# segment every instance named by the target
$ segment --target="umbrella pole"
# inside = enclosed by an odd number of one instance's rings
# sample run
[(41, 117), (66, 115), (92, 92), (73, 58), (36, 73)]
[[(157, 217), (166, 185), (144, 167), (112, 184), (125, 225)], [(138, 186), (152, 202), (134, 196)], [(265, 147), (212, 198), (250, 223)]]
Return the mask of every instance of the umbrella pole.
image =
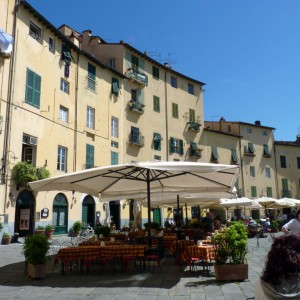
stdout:
[(187, 203), (185, 203), (185, 207), (186, 217), (186, 226), (188, 226), (188, 214), (187, 207)]
[(150, 228), (151, 218), (151, 213), (150, 196), (150, 171), (148, 168), (147, 173), (147, 199), (148, 215), (148, 225), (149, 225), (147, 229), (148, 235), (148, 245), (151, 246), (151, 232)]

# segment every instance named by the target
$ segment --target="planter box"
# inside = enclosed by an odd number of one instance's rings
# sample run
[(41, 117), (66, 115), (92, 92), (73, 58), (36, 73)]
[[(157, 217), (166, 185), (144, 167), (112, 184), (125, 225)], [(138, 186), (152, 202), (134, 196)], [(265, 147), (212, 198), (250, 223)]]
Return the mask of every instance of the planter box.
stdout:
[(236, 280), (241, 281), (248, 279), (248, 264), (241, 264), (237, 265), (231, 264), (226, 264), (224, 265), (214, 265), (216, 281), (217, 280), (224, 281), (232, 281)]
[(11, 241), (11, 237), (4, 237), (2, 238), (3, 240), (3, 244), (5, 245), (9, 245)]
[(35, 279), (40, 279), (45, 278), (46, 265), (45, 264), (33, 265), (29, 263), (28, 262), (27, 269), (27, 273), (30, 278)]
[(52, 239), (54, 231), (54, 229), (50, 229), (52, 230), (45, 230), (45, 235), (47, 238), (48, 239)]

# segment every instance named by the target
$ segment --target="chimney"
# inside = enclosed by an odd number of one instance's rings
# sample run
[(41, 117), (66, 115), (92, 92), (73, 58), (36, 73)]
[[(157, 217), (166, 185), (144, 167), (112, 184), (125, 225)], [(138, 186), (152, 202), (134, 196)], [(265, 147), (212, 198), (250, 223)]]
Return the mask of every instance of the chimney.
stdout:
[(255, 123), (255, 125), (260, 126), (261, 126), (261, 122), (258, 120), (256, 120)]
[(297, 135), (296, 138), (296, 142), (294, 143), (299, 144), (300, 144), (300, 135)]

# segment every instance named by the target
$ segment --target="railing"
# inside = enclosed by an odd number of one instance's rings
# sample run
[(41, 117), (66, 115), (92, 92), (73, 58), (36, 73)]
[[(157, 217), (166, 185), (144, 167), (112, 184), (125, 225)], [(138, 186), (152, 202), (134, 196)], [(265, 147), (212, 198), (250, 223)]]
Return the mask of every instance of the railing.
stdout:
[(144, 109), (145, 105), (138, 101), (130, 100), (129, 103), (129, 109), (136, 112), (141, 113), (141, 114), (144, 113)]
[(202, 149), (196, 148), (192, 148), (191, 146), (190, 151), (190, 156), (193, 157), (201, 157), (201, 153)]
[(144, 145), (144, 136), (140, 135), (142, 134), (130, 133), (128, 141), (129, 144), (134, 145), (141, 147), (145, 146)]
[(146, 75), (135, 70), (131, 68), (129, 68), (126, 72), (126, 76), (146, 86), (148, 85), (148, 79), (147, 75)]
[(190, 122), (186, 123), (190, 126), (188, 128), (195, 131), (200, 131), (201, 124), (197, 122)]

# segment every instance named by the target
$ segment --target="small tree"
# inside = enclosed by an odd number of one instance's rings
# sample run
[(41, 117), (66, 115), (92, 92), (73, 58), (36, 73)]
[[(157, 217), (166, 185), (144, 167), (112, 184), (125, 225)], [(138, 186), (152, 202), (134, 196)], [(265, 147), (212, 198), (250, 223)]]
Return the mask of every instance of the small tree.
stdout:
[(26, 186), (28, 182), (34, 181), (38, 179), (36, 172), (36, 169), (33, 165), (26, 162), (19, 162), (14, 166), (12, 170), (12, 174), (11, 178), (14, 182), (16, 185), (25, 186)]

